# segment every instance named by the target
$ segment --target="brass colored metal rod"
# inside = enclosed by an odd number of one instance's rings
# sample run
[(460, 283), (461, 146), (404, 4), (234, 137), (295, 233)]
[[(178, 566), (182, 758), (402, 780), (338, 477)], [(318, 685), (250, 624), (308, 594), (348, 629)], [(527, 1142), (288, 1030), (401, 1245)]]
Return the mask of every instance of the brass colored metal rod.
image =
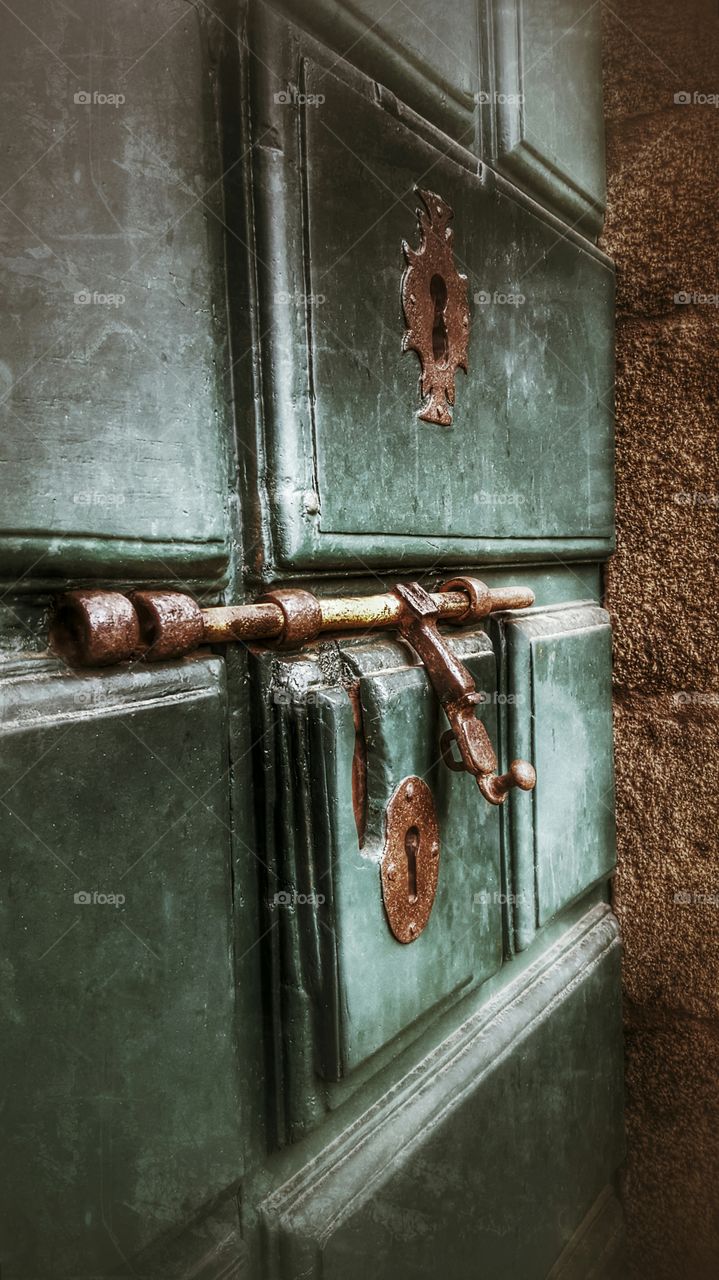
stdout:
[(269, 602), (235, 606), (206, 608), (201, 611), (204, 630), (203, 640), (207, 643), (225, 643), (229, 641), (245, 641), (257, 639), (273, 639), (281, 635), (284, 625), (284, 617), (280, 607)]
[[(283, 632), (284, 618), (281, 608), (269, 602), (257, 602), (252, 604), (224, 607), (214, 607), (203, 609), (204, 638), (207, 643), (223, 643), (234, 640), (275, 639)], [(396, 627), (402, 614), (402, 601), (391, 593), (366, 596), (342, 597), (315, 597), (321, 613), (320, 632), (389, 629)], [(468, 599), (464, 592), (433, 593), (432, 598), (442, 619), (448, 621), (457, 620), (467, 613)]]

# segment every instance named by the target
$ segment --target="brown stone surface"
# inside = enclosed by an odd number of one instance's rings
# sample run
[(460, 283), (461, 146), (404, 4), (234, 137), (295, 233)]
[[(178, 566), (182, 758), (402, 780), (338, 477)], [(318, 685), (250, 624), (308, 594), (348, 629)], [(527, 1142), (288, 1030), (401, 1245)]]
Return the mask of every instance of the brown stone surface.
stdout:
[(675, 293), (719, 295), (719, 107), (674, 102), (676, 92), (719, 94), (719, 10), (713, 0), (673, 3), (632, 0), (603, 7), (610, 208), (602, 244), (618, 264), (617, 388), (617, 554), (607, 572), (607, 602), (615, 621), (615, 705), (619, 857), (615, 899), (625, 939), (628, 1152), (625, 1203), (636, 1276), (672, 1280), (719, 1276), (719, 632), (716, 601), (719, 576), (719, 428), (718, 397), (719, 309), (709, 300), (675, 303)]
[[(679, 314), (659, 322), (618, 318), (617, 351), (617, 524), (618, 554), (606, 570), (609, 605), (616, 613), (615, 668), (618, 687), (647, 692), (718, 690), (716, 648), (719, 581), (717, 530), (719, 519), (719, 432), (717, 426), (719, 315), (715, 307), (700, 315), (697, 308), (679, 308)], [(623, 242), (616, 233), (612, 243), (621, 273)]]
[(714, 705), (701, 705), (683, 700), (685, 695), (669, 694), (650, 697), (618, 693), (615, 703), (616, 760), (618, 780), (617, 813), (621, 844), (621, 863), (615, 886), (615, 905), (623, 925), (625, 990), (629, 1000), (663, 1021), (669, 1007), (671, 1018), (688, 1015), (719, 1022), (719, 877), (717, 873), (717, 831), (719, 827), (719, 799), (716, 782), (716, 762), (719, 755), (719, 694), (713, 695)]
[(628, 1062), (626, 1079), (628, 1144), (631, 1153), (624, 1185), (624, 1200), (629, 1236), (634, 1245), (635, 1276), (657, 1280), (716, 1280), (719, 1251), (719, 1214), (717, 1210), (717, 1188), (719, 1184), (719, 1095), (715, 1069), (719, 1056), (719, 1035), (715, 1024), (673, 1017), (660, 1026), (627, 1025)]

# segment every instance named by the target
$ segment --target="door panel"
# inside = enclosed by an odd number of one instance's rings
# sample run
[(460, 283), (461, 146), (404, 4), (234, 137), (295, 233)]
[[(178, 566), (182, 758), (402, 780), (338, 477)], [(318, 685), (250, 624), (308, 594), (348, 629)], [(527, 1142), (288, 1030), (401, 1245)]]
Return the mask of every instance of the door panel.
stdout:
[(474, 148), (477, 93), (479, 89), (479, 36), (476, 0), (454, 0), (450, 21), (445, 11), (429, 0), (413, 0), (411, 9), (403, 3), (387, 4), (385, 0), (348, 0), (339, 4), (328, 0), (315, 0), (310, 6), (302, 0), (283, 0), (277, 5), (324, 40), (326, 44), (378, 81), (378, 93), (384, 86), (438, 127), (465, 146)]
[(228, 764), (222, 663), (213, 658), (145, 671), (73, 676), (52, 664), (23, 660), (2, 668), (3, 716), (0, 759), (4, 1004), (2, 1061), (6, 1182), (0, 1248), (8, 1277), (115, 1275), (118, 1266), (186, 1221), (239, 1178), (241, 1171), (233, 997), (229, 815), (225, 785)]
[(270, 1196), (264, 1206), (269, 1255), (281, 1262), (282, 1274), (337, 1280), (358, 1280), (366, 1274), (368, 1256), (378, 1280), (407, 1276), (464, 1280), (471, 1275), (496, 1280), (542, 1280), (603, 1189), (622, 1156), (621, 1105), (621, 1015), (618, 984), (619, 954), (616, 926), (606, 908), (600, 905), (493, 1001), (462, 1023), (455, 1033), (325, 1151)]
[(594, 236), (601, 230), (606, 198), (601, 69), (600, 7), (573, 0), (479, 0), (485, 29), (483, 87), (479, 95), (483, 153), (499, 170), (583, 232)]
[[(258, 137), (271, 132), (278, 149), (256, 148), (255, 198), (261, 214), (260, 273), (268, 354), (265, 400), (271, 483), (264, 566), (268, 573), (274, 558), (284, 566), (382, 564), (402, 556), (407, 563), (440, 563), (481, 556), (587, 555), (610, 547), (612, 534), (611, 333), (613, 278), (609, 264), (588, 243), (564, 232), (483, 166), (477, 174), (430, 145), (379, 104), (369, 82), (355, 74), (351, 86), (322, 70), (322, 53), (304, 39), (284, 57), (301, 70), (306, 103), (272, 103), (266, 73), (256, 91)], [(468, 375), (458, 372), (453, 426), (447, 429), (419, 421), (419, 361), (400, 349), (405, 326), (398, 292), (403, 271), (402, 240), (417, 244), (415, 183), (431, 185), (453, 209), (456, 259), (469, 278), (471, 325)], [(383, 466), (371, 465), (379, 448)]]
[[(502, 961), (502, 906), (498, 814), (463, 777), (448, 771), (438, 758), (439, 712), (425, 673), (398, 643), (350, 642), (323, 646), (299, 659), (263, 656), (259, 661), (268, 725), (272, 725), (276, 770), (266, 799), (274, 827), (282, 833), (268, 893), (271, 926), (276, 924), (283, 956), (277, 977), (286, 1028), (298, 1028), (305, 1003), (310, 1002), (313, 1069), (328, 1081), (342, 1079), (428, 1012), (497, 971)], [(383, 901), (379, 868), (385, 841), (387, 803), (398, 784), (411, 775), (426, 780), (432, 790), (440, 832), (440, 872), (437, 894), (426, 928), (411, 945), (400, 945), (389, 930)], [(481, 714), (491, 736), (496, 738), (495, 661), (489, 638), (476, 630), (453, 639), (453, 648), (489, 696)], [(296, 1079), (300, 1071), (300, 1040), (283, 1040), (286, 1076)]]
[(511, 798), (510, 823), (514, 883), (516, 940), (520, 947), (525, 946), (539, 928), (592, 885), (610, 875), (615, 859), (612, 717), (607, 691), (611, 680), (611, 630), (608, 614), (597, 606), (586, 604), (534, 611), (505, 623), (508, 671), (509, 754), (513, 757), (525, 754), (535, 762), (538, 779), (530, 806)]
[[(3, 112), (4, 197), (0, 213), (3, 243), (2, 289), (13, 305), (5, 310), (0, 380), (3, 451), (3, 492), (0, 516), (0, 579), (25, 592), (72, 579), (104, 578), (209, 581), (223, 577), (228, 555), (228, 468), (223, 396), (217, 371), (226, 367), (219, 138), (209, 57), (209, 10), (182, 15), (173, 0), (160, 0), (149, 8), (138, 0), (120, 6), (81, 0), (65, 10), (32, 4), (26, 23), (4, 15), (0, 74), (8, 110)], [(50, 57), (52, 77), (30, 27), (60, 56)]]

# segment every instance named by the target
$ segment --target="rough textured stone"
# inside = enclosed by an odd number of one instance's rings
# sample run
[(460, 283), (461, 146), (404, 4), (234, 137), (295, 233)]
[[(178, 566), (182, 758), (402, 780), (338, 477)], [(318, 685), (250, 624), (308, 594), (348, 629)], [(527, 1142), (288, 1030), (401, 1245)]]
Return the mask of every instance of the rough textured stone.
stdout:
[[(694, 305), (677, 303), (676, 297), (715, 297), (718, 291), (716, 265), (716, 192), (719, 179), (719, 108), (708, 106), (677, 106), (672, 104), (659, 113), (610, 123), (607, 129), (610, 204), (604, 233), (608, 243), (622, 243), (621, 269), (617, 279), (617, 307), (619, 315), (672, 316)], [(716, 304), (697, 301), (703, 312), (717, 311)]]
[[(653, 693), (669, 690), (695, 692), (719, 688), (716, 658), (712, 650), (716, 633), (717, 561), (717, 525), (719, 518), (719, 433), (717, 429), (717, 351), (719, 347), (719, 313), (713, 308), (706, 316), (688, 308), (669, 321), (619, 320), (617, 339), (617, 520), (618, 554), (607, 570), (608, 599), (616, 615), (615, 668), (618, 686)], [(614, 241), (620, 271), (622, 243), (618, 236)]]
[(625, 1183), (625, 1210), (630, 1236), (634, 1244), (635, 1276), (655, 1280), (716, 1280), (719, 1251), (719, 1215), (717, 1211), (717, 1187), (719, 1183), (719, 1096), (715, 1069), (719, 1054), (719, 1036), (715, 1024), (704, 1024), (675, 1017), (662, 1026), (627, 1026), (628, 1064), (626, 1081), (629, 1148), (631, 1152)]
[(716, 781), (719, 740), (719, 665), (716, 639), (719, 490), (718, 379), (719, 309), (707, 301), (674, 302), (675, 293), (719, 295), (718, 232), (719, 108), (674, 102), (675, 92), (719, 94), (719, 10), (708, 0), (677, 4), (630, 0), (604, 7), (605, 97), (608, 120), (609, 210), (603, 245), (618, 264), (617, 390), (617, 554), (607, 572), (607, 601), (615, 622), (615, 705), (619, 858), (615, 894), (625, 942), (628, 1155), (625, 1200), (636, 1277), (704, 1280), (719, 1274), (719, 1068), (719, 802)]
[(713, 94), (719, 91), (717, 68), (719, 56), (719, 14), (714, 0), (655, 0), (612, 0), (602, 5), (605, 40), (605, 68), (604, 91), (605, 114), (609, 122), (645, 115), (675, 106), (674, 95), (681, 92)]
[(616, 760), (619, 783), (617, 811), (621, 842), (621, 864), (615, 887), (615, 904), (623, 924), (625, 989), (629, 1000), (663, 1019), (670, 1005), (670, 1017), (689, 1015), (704, 1019), (719, 1019), (719, 884), (716, 861), (716, 832), (719, 827), (719, 805), (715, 769), (706, 763), (719, 755), (719, 694), (714, 694), (715, 705), (697, 705), (671, 693), (650, 698), (620, 693), (615, 700)]

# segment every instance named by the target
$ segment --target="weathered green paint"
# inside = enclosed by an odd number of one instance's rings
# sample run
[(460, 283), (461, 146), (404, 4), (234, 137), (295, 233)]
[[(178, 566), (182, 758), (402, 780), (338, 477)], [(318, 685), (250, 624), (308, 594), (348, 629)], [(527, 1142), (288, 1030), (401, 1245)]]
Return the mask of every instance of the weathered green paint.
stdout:
[(357, 1119), (340, 1138), (269, 1195), (263, 1207), (278, 1275), (339, 1280), (361, 1280), (370, 1260), (378, 1280), (444, 1275), (453, 1280), (479, 1275), (498, 1280), (543, 1280), (587, 1208), (598, 1198), (623, 1153), (619, 1128), (606, 1122), (621, 1109), (621, 1023), (616, 926), (605, 907), (597, 907), (537, 960), (531, 968), (467, 1020), (372, 1110)]
[(541, 926), (596, 881), (609, 877), (615, 862), (615, 839), (611, 705), (608, 695), (611, 678), (611, 630), (607, 613), (596, 605), (567, 605), (540, 610), (506, 624), (508, 677), (509, 755), (527, 754), (535, 763), (539, 779), (529, 805), (511, 797), (510, 814), (513, 877), (517, 898), (514, 912), (517, 944), (522, 948)]
[[(596, 17), (577, 0), (415, 3), (415, 14), (371, 0), (124, 4), (85, 0), (65, 9), (26, 0), (22, 23), (4, 18), (4, 90), (8, 111), (3, 356), (7, 387), (0, 573), (11, 587), (0, 617), (3, 979), (8, 1187), (0, 1248), (3, 1279), (281, 1280), (483, 1275), (489, 1280), (599, 1280), (617, 1273), (621, 1232), (613, 1184), (622, 1149), (616, 926), (605, 901), (612, 862), (608, 623), (599, 606), (601, 560), (611, 550), (611, 265), (592, 243), (603, 203)], [(447, 564), (537, 592), (538, 612), (451, 636), (492, 700), (481, 709), (504, 764), (516, 753), (535, 760), (539, 786), (498, 812), (484, 805), (471, 778), (449, 774), (437, 759), (443, 718), (407, 648), (385, 634), (312, 646), (301, 656), (263, 650), (73, 677), (44, 655), (46, 589), (71, 580), (197, 584), (205, 598), (227, 580), (235, 599), (269, 578), (303, 580), (317, 592), (372, 591), (423, 568), (433, 586)], [(416, 422), (418, 361), (401, 353), (401, 239), (416, 243), (414, 183), (437, 188), (454, 208), (456, 254), (474, 292), (523, 293), (520, 305), (474, 302), (469, 377), (460, 376), (452, 431)], [(426, 774), (436, 798), (443, 840), (439, 892), (425, 934), (408, 947), (394, 941), (384, 918), (377, 864), (386, 798), (407, 772)], [(351, 683), (360, 685), (369, 790), (367, 839), (360, 850), (353, 816)], [(122, 109), (73, 102), (75, 91), (124, 92)], [(126, 894), (122, 905), (74, 903), (81, 890)], [(80, 289), (124, 295), (121, 305), (73, 302)], [(323, 903), (276, 902), (287, 891), (323, 894)], [(237, 548), (241, 504), (247, 564)], [(523, 92), (523, 111), (500, 97)]]
[[(484, 803), (476, 787), (468, 788), (466, 778), (448, 771), (438, 760), (439, 711), (423, 668), (407, 665), (407, 650), (395, 643), (349, 643), (320, 647), (315, 658), (262, 662), (274, 732), (282, 735), (283, 766), (297, 782), (290, 797), (296, 812), (290, 849), (284, 824), (278, 848), (277, 887), (269, 896), (270, 920), (290, 914), (292, 921), (277, 920), (287, 937), (279, 979), (287, 1002), (294, 986), (296, 1007), (311, 1006), (313, 1059), (316, 1070), (327, 1079), (341, 1079), (439, 1004), (495, 972), (502, 960), (502, 915), (498, 811)], [(379, 884), (379, 864), (385, 839), (385, 807), (397, 784), (411, 773), (427, 779), (433, 792), (441, 836), (441, 875), (429, 923), (415, 945), (399, 947), (387, 926)], [(344, 684), (358, 679), (367, 754), (367, 826), (364, 844), (359, 846), (351, 789), (355, 733), (351, 703)], [(484, 716), (490, 735), (496, 739), (495, 659), (488, 637), (478, 631), (455, 641), (456, 650), (489, 697)]]
[[(239, 1182), (244, 1161), (238, 1125), (237, 1055), (234, 1023), (225, 692), (222, 662), (200, 659), (153, 670), (74, 677), (50, 664), (6, 663), (0, 683), (3, 702), (0, 760), (2, 876), (3, 1121), (5, 1186), (0, 1244), (3, 1272), (11, 1277), (109, 1276)], [(95, 893), (112, 900), (86, 900)]]
[(413, 0), (412, 10), (401, 4), (389, 5), (383, 0), (365, 0), (337, 3), (333, 0), (280, 0), (278, 7), (315, 34), (326, 46), (376, 80), (379, 93), (395, 95), (457, 141), (474, 148), (479, 80), (479, 26), (476, 0), (454, 0), (450, 22), (445, 11), (430, 0)]
[(601, 73), (601, 13), (599, 7), (585, 5), (582, 0), (485, 0), (479, 5), (484, 31), (482, 89), (480, 105), (483, 154), (504, 174), (532, 193), (585, 234), (596, 235), (601, 229), (606, 199)]
[[(259, 215), (260, 277), (265, 286), (262, 326), (269, 358), (263, 406), (269, 474), (264, 572), (275, 559), (290, 568), (355, 563), (456, 563), (467, 558), (596, 554), (612, 545), (611, 328), (614, 281), (610, 264), (589, 243), (560, 225), (467, 153), (420, 132), (376, 97), (371, 82), (330, 60), (312, 41), (260, 9), (260, 65), (253, 100), (257, 137), (272, 136), (277, 146), (255, 148), (254, 197)], [(429, 178), (454, 210), (454, 243), (458, 265), (468, 275), (472, 310), (468, 376), (458, 375), (453, 427), (447, 430), (417, 421), (419, 361), (399, 352), (404, 326), (399, 297), (403, 241), (416, 242), (415, 183)], [(309, 106), (272, 91), (276, 82), (300, 85)], [(367, 464), (380, 449), (382, 466)]]
[(601, 81), (601, 38), (599, 9), (577, 0), (454, 0), (450, 9), (427, 0), (414, 0), (411, 11), (403, 4), (387, 6), (383, 0), (278, 0), (277, 6), (340, 56), (375, 80), (377, 94), (400, 113), (405, 103), (420, 115), (412, 126), (422, 129), (422, 118), (505, 174), (587, 234), (594, 235), (601, 229), (605, 200), (605, 176)]
[[(3, 498), (0, 519), (0, 580), (31, 590), (73, 579), (165, 580), (175, 572), (183, 579), (214, 581), (225, 574), (229, 552), (229, 482), (222, 369), (228, 365), (223, 308), (221, 162), (210, 40), (215, 38), (210, 9), (183, 9), (173, 0), (129, 0), (121, 6), (89, 0), (50, 9), (34, 0), (23, 7), (24, 21), (4, 12), (0, 58), (3, 110), (2, 291), (6, 299), (0, 367)], [(124, 97), (120, 105), (83, 100), (95, 94)]]

